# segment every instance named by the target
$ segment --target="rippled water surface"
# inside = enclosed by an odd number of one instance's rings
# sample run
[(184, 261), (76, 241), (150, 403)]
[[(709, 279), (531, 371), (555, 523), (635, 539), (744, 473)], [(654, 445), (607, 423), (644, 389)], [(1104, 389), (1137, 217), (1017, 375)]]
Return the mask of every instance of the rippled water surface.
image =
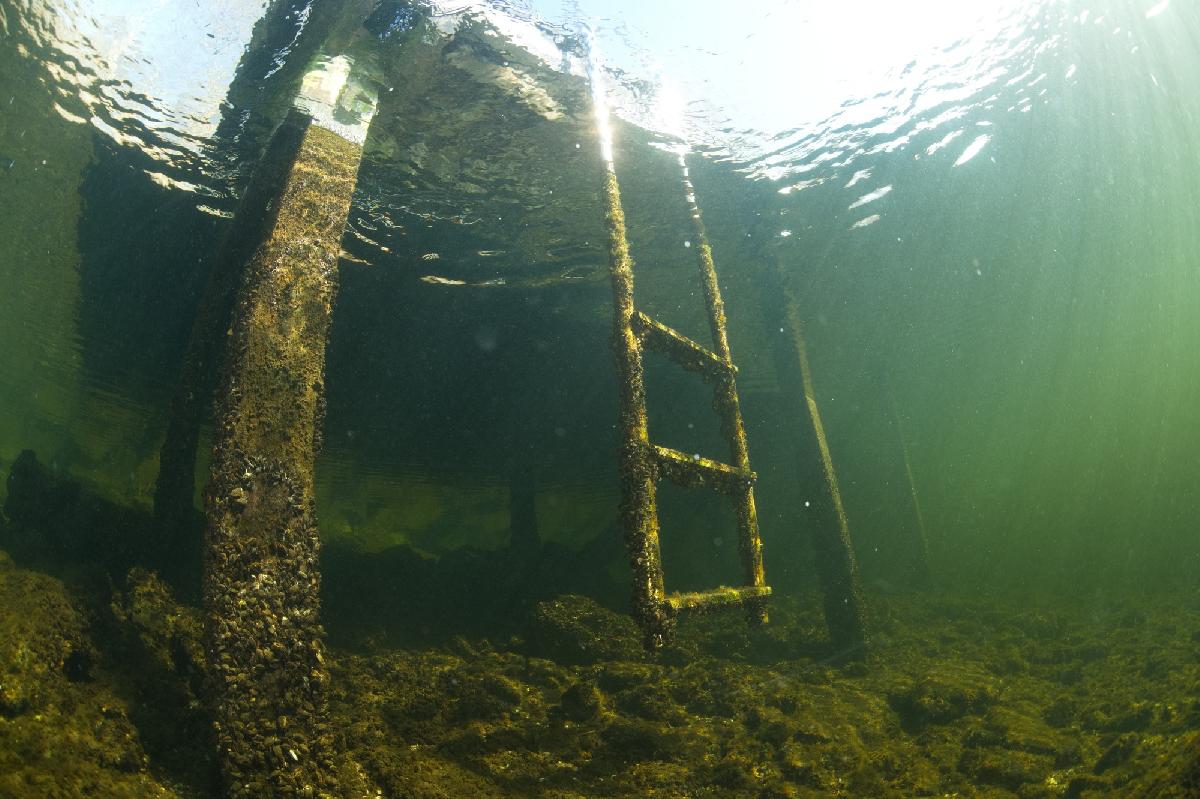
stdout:
[[(866, 564), (893, 542), (917, 492), (937, 555), (955, 573), (1011, 558), (1014, 578), (1095, 579), (1191, 569), (1196, 371), (1190, 342), (1196, 314), (1196, 12), (1186, 3), (1011, 2), (993, 4), (751, 3), (735, 10), (702, 4), (469, 4), (270, 7), (252, 4), (5, 3), (3, 79), (4, 281), (3, 458), (29, 446), (127, 499), (145, 502), (155, 472), (155, 450), (198, 291), (254, 161), (322, 35), (347, 51), (381, 97), (354, 203), (330, 363), (329, 444), (321, 473), (328, 529), (376, 543), (422, 534), (432, 520), (385, 506), (399, 485), (428, 494), (445, 529), (426, 537), (446, 542), (503, 537), (503, 442), (527, 438), (564, 499), (554, 534), (577, 541), (607, 525), (613, 497), (612, 379), (605, 349), (608, 294), (596, 199), (595, 134), (585, 76), (590, 52), (603, 59), (618, 128), (617, 155), (646, 305), (683, 330), (704, 331), (674, 186), (673, 146), (688, 146), (726, 288), (755, 455), (786, 552), (797, 492), (792, 455), (773, 441), (791, 407), (779, 393), (754, 280), (766, 263), (779, 263), (800, 296), (821, 400)], [(667, 371), (657, 413), (686, 446), (701, 446), (707, 407)]]

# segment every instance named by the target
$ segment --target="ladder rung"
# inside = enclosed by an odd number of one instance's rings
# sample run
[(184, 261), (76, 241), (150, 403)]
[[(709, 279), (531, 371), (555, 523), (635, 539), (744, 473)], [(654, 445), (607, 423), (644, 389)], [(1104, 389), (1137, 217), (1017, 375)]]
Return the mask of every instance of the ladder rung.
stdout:
[(639, 311), (635, 311), (631, 319), (631, 326), (635, 334), (647, 347), (665, 354), (686, 370), (716, 377), (726, 377), (737, 372), (736, 366), (722, 359), (715, 353), (682, 334)]
[(651, 452), (663, 474), (677, 484), (688, 487), (710, 487), (723, 493), (734, 494), (744, 491), (755, 483), (757, 477), (753, 471), (743, 471), (729, 465), (696, 455), (691, 455), (672, 449), (651, 444)]
[(763, 600), (771, 595), (771, 588), (767, 586), (747, 586), (745, 587), (723, 587), (701, 592), (676, 593), (668, 596), (666, 600), (674, 612), (689, 611), (702, 611)]

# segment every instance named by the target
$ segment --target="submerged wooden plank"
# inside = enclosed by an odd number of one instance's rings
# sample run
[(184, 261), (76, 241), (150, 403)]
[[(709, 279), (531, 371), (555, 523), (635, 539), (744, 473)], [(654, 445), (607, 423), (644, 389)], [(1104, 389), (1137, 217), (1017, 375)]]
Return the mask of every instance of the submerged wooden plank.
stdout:
[(767, 586), (723, 587), (699, 592), (678, 593), (669, 595), (667, 601), (675, 612), (694, 611), (699, 612), (737, 605), (749, 605), (763, 601), (771, 595), (771, 588)]

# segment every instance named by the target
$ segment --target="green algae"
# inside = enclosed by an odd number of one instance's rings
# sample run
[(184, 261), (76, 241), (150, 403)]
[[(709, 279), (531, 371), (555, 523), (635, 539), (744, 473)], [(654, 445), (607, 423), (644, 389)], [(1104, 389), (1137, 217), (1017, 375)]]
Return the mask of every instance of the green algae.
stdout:
[(175, 797), (181, 795), (156, 776), (132, 716), (120, 679), (112, 678), (91, 634), (88, 615), (60, 580), (16, 567), (8, 555), (0, 553), (0, 710), (0, 797)]
[[(603, 633), (623, 640), (623, 647), (580, 664), (536, 656), (521, 637), (503, 644), (462, 637), (422, 649), (329, 654), (331, 714), (350, 751), (386, 795), (420, 798), (474, 795), (481, 797), (823, 797), (957, 795), (999, 797), (1091, 797), (1132, 795), (1145, 774), (1159, 779), (1199, 714), (1194, 646), (1181, 646), (1168, 657), (1170, 677), (1145, 690), (1131, 678), (1146, 667), (1139, 647), (1167, 621), (1200, 627), (1200, 610), (1186, 600), (1145, 609), (1147, 627), (1097, 657), (1088, 650), (1109, 637), (1108, 627), (1089, 618), (1089, 607), (1056, 611), (1056, 626), (1075, 646), (1038, 661), (1040, 612), (1005, 602), (988, 610), (964, 599), (871, 598), (892, 615), (873, 661), (843, 667), (793, 651), (761, 647), (739, 618), (713, 617), (686, 621), (679, 629), (679, 652), (646, 659), (633, 621), (575, 598), (563, 603), (587, 618), (614, 617)], [(191, 658), (199, 639), (199, 613), (177, 604), (149, 574), (136, 573), (111, 604), (122, 609), (112, 617), (129, 645), (119, 653), (96, 654), (92, 673), (154, 665), (158, 695), (190, 696), (195, 679)], [(55, 634), (45, 668), (36, 675), (39, 708), (52, 707), (73, 690), (103, 696), (106, 682), (73, 683), (60, 672), (67, 651), (90, 646), (72, 599), (50, 606), (66, 634)], [(81, 750), (89, 768), (119, 783), (131, 763), (152, 774), (159, 749), (109, 741), (105, 750)], [(784, 600), (773, 623), (796, 635), (820, 628), (818, 612), (799, 602)], [(31, 573), (30, 597), (65, 595), (61, 583)], [(1024, 653), (1024, 665), (1014, 670), (990, 640), (1005, 639)], [(71, 719), (59, 716), (46, 729), (51, 736), (72, 736)], [(130, 741), (148, 720), (122, 709)], [(532, 636), (539, 625), (564, 623), (533, 612), (526, 626)], [(1003, 619), (1031, 619), (1029, 635)], [(1071, 665), (1074, 683), (1065, 690), (1063, 664)], [(744, 634), (741, 646), (725, 629), (736, 626)], [(45, 780), (68, 778), (39, 767)]]
[[(384, 614), (363, 620), (355, 650), (328, 649), (330, 720), (348, 751), (387, 797), (724, 797), (973, 797), (1194, 797), (1194, 731), (1200, 722), (1200, 606), (1191, 594), (1067, 602), (1019, 596), (983, 599), (917, 594), (870, 596), (877, 647), (868, 661), (839, 665), (814, 596), (780, 596), (770, 626), (750, 628), (735, 614), (684, 619), (674, 644), (652, 658), (642, 650), (639, 629), (630, 617), (581, 596), (563, 596), (527, 604), (510, 626), (487, 624), (492, 633), (456, 633), (454, 621), (439, 636), (398, 649), (382, 626), (412, 626), (413, 618)], [(0, 716), (0, 757), (8, 757), (0, 796), (78, 796), (89, 785), (96, 795), (217, 797), (215, 741), (202, 697), (207, 679), (199, 609), (177, 602), (168, 586), (146, 569), (64, 582), (5, 560), (0, 561), (0, 669), (8, 696)], [(335, 605), (325, 617), (336, 639), (351, 606)], [(466, 612), (495, 598), (462, 598)], [(354, 574), (332, 569), (327, 580), (355, 580)], [(12, 541), (11, 523), (2, 523), (0, 542)]]

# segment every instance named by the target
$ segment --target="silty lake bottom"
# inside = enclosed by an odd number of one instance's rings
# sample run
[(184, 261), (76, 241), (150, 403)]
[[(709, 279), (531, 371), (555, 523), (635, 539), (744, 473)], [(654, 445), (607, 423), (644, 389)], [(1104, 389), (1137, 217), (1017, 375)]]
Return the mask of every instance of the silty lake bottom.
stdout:
[(413, 3), (388, 0), (134, 4), (0, 0), (0, 700), (0, 797), (1200, 797), (1200, 493), (1200, 163), (1200, 8), (1175, 0), (846, 3)]

